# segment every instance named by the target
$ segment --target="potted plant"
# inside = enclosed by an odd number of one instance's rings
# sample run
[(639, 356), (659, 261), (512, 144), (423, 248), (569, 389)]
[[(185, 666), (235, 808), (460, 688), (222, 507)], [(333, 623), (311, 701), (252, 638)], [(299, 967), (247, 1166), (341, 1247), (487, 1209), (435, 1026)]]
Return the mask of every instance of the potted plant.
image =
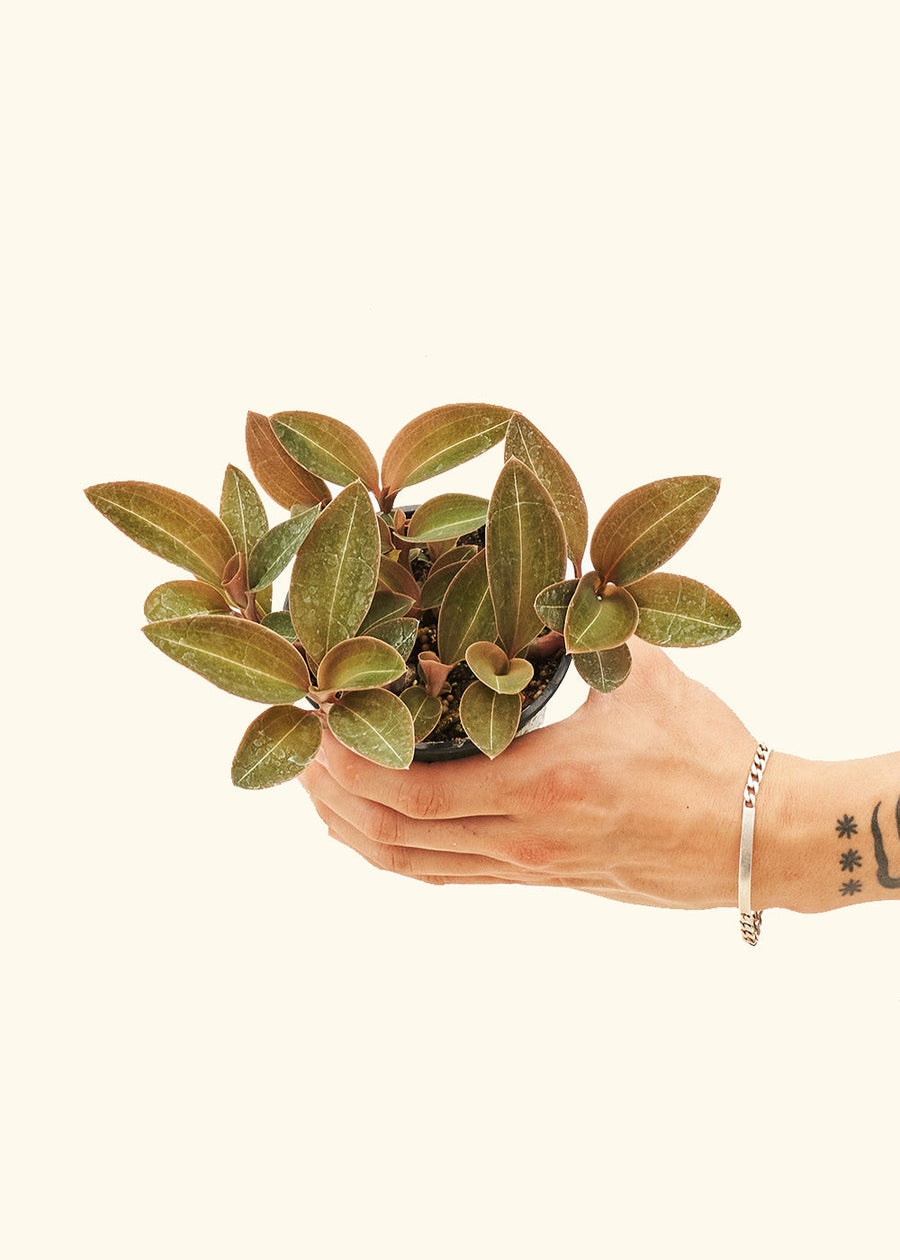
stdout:
[[(450, 404), (427, 412), (407, 424), (390, 443), (380, 468), (365, 441), (345, 423), (314, 412), (248, 413), (246, 435), (249, 463), (261, 487), (289, 515), (272, 526), (254, 482), (233, 465), (226, 470), (218, 515), (185, 494), (136, 480), (98, 484), (85, 490), (89, 501), (131, 539), (192, 574), (157, 586), (146, 599), (144, 634), (164, 653), (229, 692), (267, 706), (250, 724), (233, 759), (232, 781), (241, 788), (264, 788), (294, 778), (315, 755), (325, 726), (348, 748), (383, 766), (405, 769), (412, 761), (481, 752), (494, 759), (534, 720), (572, 659), (583, 680), (601, 692), (622, 685), (631, 667), (627, 640), (634, 634), (657, 645), (688, 646), (712, 643), (736, 632), (740, 619), (723, 597), (693, 579), (658, 571), (693, 533), (717, 496), (719, 480), (709, 476), (675, 476), (635, 489), (610, 506), (588, 539), (588, 514), (575, 473), (545, 435), (517, 411), (489, 404)], [(504, 441), (506, 459), (489, 499), (459, 491), (396, 507), (399, 495)], [(272, 585), (291, 566), (286, 607), (273, 610)]]

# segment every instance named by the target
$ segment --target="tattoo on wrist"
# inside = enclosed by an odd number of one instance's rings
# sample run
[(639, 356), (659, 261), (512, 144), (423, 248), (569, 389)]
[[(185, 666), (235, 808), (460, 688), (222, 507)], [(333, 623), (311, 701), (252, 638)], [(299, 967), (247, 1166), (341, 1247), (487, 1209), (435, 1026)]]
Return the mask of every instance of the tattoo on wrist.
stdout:
[[(856, 867), (862, 867), (862, 854), (855, 848), (850, 848), (840, 855), (839, 864), (841, 870), (852, 874)], [(835, 828), (838, 834), (838, 838), (851, 838), (857, 834), (858, 828), (854, 817), (844, 814), (843, 818), (837, 820)], [(850, 878), (841, 885), (839, 890), (842, 897), (854, 895), (862, 890), (862, 883), (860, 879)]]
[[(879, 821), (878, 814), (881, 801), (875, 807), (872, 817), (871, 826), (875, 852), (878, 882), (884, 887), (891, 890), (900, 889), (900, 874), (892, 876), (889, 869), (889, 862)], [(898, 839), (900, 839), (900, 797), (898, 798), (895, 811)]]

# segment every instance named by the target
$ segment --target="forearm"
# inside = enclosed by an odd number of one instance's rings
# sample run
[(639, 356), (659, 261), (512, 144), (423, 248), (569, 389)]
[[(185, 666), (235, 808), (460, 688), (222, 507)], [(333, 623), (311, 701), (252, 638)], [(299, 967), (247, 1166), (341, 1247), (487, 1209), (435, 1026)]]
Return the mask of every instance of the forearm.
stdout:
[(816, 762), (773, 752), (760, 790), (754, 847), (752, 887), (754, 909), (783, 907), (806, 913), (821, 912), (864, 901), (900, 900), (900, 752), (856, 761)]

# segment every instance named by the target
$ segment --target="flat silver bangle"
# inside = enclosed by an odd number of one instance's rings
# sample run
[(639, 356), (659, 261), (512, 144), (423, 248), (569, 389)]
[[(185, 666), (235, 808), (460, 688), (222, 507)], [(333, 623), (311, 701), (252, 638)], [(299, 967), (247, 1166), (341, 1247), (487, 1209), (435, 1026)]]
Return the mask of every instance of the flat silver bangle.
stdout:
[(741, 930), (744, 940), (755, 947), (760, 935), (762, 912), (751, 910), (751, 880), (753, 845), (756, 810), (756, 798), (760, 784), (771, 750), (761, 742), (757, 748), (744, 790), (742, 815), (738, 889), (738, 904)]

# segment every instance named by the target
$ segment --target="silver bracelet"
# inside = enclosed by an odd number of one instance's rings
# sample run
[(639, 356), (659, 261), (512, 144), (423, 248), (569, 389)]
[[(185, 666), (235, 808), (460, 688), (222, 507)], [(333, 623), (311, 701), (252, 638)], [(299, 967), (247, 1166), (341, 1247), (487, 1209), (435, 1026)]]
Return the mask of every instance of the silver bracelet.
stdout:
[(751, 879), (753, 844), (756, 809), (756, 798), (760, 784), (771, 750), (761, 742), (757, 748), (744, 791), (743, 800), (738, 889), (738, 903), (741, 930), (744, 940), (751, 945), (756, 945), (760, 935), (762, 912), (751, 910)]

